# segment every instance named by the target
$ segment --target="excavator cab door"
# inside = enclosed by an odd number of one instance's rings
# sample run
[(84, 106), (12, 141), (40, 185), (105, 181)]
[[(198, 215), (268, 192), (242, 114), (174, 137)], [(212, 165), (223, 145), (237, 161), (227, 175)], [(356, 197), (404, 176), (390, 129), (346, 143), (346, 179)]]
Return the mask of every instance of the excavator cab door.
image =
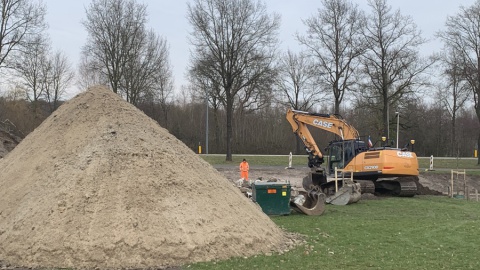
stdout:
[(341, 169), (345, 168), (345, 165), (349, 163), (354, 157), (356, 152), (355, 151), (355, 141), (351, 140), (343, 141), (333, 142), (329, 145), (328, 152), (329, 156), (328, 169), (328, 174), (334, 174), (335, 168)]

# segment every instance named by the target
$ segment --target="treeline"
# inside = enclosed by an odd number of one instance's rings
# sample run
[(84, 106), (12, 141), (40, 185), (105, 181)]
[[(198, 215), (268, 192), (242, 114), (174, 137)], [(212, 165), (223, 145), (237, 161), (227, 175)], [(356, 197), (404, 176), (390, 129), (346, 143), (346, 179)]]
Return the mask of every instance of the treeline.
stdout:
[[(190, 64), (185, 70), (189, 82), (175, 93), (167, 39), (153, 29), (147, 29), (148, 6), (135, 0), (92, 0), (86, 9), (85, 19), (82, 23), (88, 36), (82, 47), (80, 64), (76, 73), (77, 85), (82, 89), (98, 84), (105, 85), (154, 119), (194, 150), (200, 145), (210, 153), (226, 153), (226, 160), (239, 153), (274, 154), (303, 153), (302, 146), (295, 137), (285, 118), (287, 108), (315, 112), (340, 114), (364, 136), (370, 136), (374, 142), (385, 136), (389, 145), (396, 146), (397, 130), (399, 147), (405, 147), (415, 140), (413, 147), (420, 156), (472, 156), (480, 141), (480, 61), (479, 40), (470, 38), (480, 32), (480, 0), (469, 6), (460, 6), (457, 15), (446, 17), (444, 29), (436, 34), (445, 46), (441, 52), (428, 56), (421, 56), (418, 49), (427, 42), (412, 19), (391, 7), (386, 0), (368, 0), (365, 10), (350, 0), (323, 0), (315, 14), (302, 19), (306, 28), (305, 33), (294, 34), (301, 50), (281, 52), (279, 43), (280, 15), (270, 12), (262, 0), (193, 0), (187, 3), (186, 16), (193, 30), (188, 35), (191, 48)], [(21, 133), (28, 134), (59, 106), (66, 90), (73, 84), (73, 71), (64, 55), (52, 49), (46, 33), (45, 15), (48, 9), (41, 0), (2, 1), (1, 23), (7, 28), (0, 29), (0, 68), (4, 96), (0, 98), (0, 120), (12, 122)], [(331, 134), (312, 130), (321, 149), (334, 139)]]
[[(400, 117), (399, 128), (399, 146), (404, 148), (413, 138), (415, 142), (414, 149), (419, 156), (428, 156), (473, 157), (475, 147), (480, 126), (472, 108), (466, 108), (459, 113), (456, 120), (456, 139), (453, 140), (451, 116), (442, 104), (438, 103), (429, 104), (423, 101), (417, 101), (399, 112)], [(235, 112), (234, 123), (233, 153), (238, 154), (305, 154), (303, 146), (299, 144), (289, 124), (285, 119), (287, 107), (280, 104), (272, 104), (259, 110), (241, 113)], [(207, 149), (207, 108), (204, 100), (199, 99), (184, 103), (180, 102), (171, 103), (166, 109), (159, 103), (143, 103), (138, 106), (142, 111), (152, 118), (196, 152), (201, 145), (203, 154)], [(6, 97), (0, 97), (0, 121), (8, 120), (15, 124), (18, 136), (25, 136), (36, 128), (50, 113), (48, 102), (38, 102), (35, 115), (33, 103), (22, 99), (14, 99)], [(361, 136), (371, 136), (372, 141), (380, 145), (381, 136), (386, 136), (383, 132), (374, 111), (353, 107), (341, 109), (342, 116), (360, 132)], [(210, 107), (208, 113), (208, 154), (224, 154), (226, 147), (226, 114), (222, 109), (216, 112)], [(332, 134), (319, 130), (311, 129), (321, 149), (325, 148), (331, 140), (335, 139)], [(393, 112), (390, 118), (390, 136), (392, 145), (396, 145), (397, 117)], [(330, 113), (332, 108), (320, 112)]]

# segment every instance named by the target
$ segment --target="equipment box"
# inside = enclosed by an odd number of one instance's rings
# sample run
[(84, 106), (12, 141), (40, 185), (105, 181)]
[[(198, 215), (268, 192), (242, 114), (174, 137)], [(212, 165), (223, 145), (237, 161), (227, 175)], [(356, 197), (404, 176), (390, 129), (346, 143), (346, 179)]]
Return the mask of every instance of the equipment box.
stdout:
[(290, 199), (291, 187), (289, 183), (265, 182), (258, 182), (252, 184), (252, 195), (253, 201), (257, 202), (261, 207), (264, 213), (268, 215), (286, 215), (290, 214)]

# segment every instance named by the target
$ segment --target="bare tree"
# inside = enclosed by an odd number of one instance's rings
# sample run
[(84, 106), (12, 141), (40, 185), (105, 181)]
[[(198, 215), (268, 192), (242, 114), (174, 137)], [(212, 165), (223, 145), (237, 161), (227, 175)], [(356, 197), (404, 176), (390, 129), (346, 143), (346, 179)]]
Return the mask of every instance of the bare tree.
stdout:
[(99, 71), (102, 69), (102, 64), (93, 58), (94, 57), (87, 52), (81, 52), (80, 62), (78, 66), (78, 75), (76, 84), (79, 89), (83, 91), (94, 85), (109, 85), (108, 78), (103, 74)]
[(358, 64), (358, 58), (364, 51), (364, 43), (362, 37), (362, 29), (364, 26), (364, 16), (357, 6), (346, 0), (322, 0), (323, 8), (319, 9), (317, 14), (303, 22), (308, 28), (306, 36), (297, 35), (298, 41), (306, 47), (315, 60), (315, 72), (319, 81), (319, 85), (323, 85), (331, 89), (334, 99), (334, 110), (336, 114), (340, 114), (340, 106), (344, 98), (345, 92), (352, 89), (354, 82), (353, 78), (355, 69)]
[(166, 106), (169, 100), (171, 100), (173, 91), (173, 77), (169, 60), (168, 46), (166, 40), (156, 35), (153, 31), (149, 31), (142, 39), (137, 40), (138, 48), (129, 52), (129, 60), (126, 64), (126, 68), (121, 85), (124, 90), (127, 101), (135, 105), (144, 100), (153, 100), (160, 103), (166, 120), (167, 115)]
[(279, 59), (279, 73), (276, 85), (281, 99), (279, 102), (296, 110), (301, 110), (308, 111), (315, 105), (320, 102), (323, 97), (322, 93), (323, 93), (322, 89), (313, 83), (314, 77), (312, 70), (312, 64), (308, 57), (301, 53), (297, 54), (289, 50)]
[(442, 75), (441, 85), (439, 88), (439, 95), (440, 99), (450, 115), (451, 119), (451, 138), (449, 146), (450, 156), (458, 154), (455, 152), (459, 145), (456, 139), (456, 122), (458, 113), (469, 99), (471, 95), (471, 91), (464, 77), (463, 59), (461, 57), (461, 52), (456, 52), (455, 48), (447, 47), (444, 52), (440, 56), (440, 62), (442, 69)]
[(43, 95), (49, 79), (48, 76), (50, 67), (48, 59), (48, 56), (50, 49), (48, 42), (44, 37), (37, 35), (28, 40), (29, 45), (25, 47), (23, 52), (19, 54), (15, 60), (15, 69), (22, 81), (23, 88), (25, 89), (27, 98), (33, 105), (35, 110), (38, 101)]
[(7, 60), (11, 53), (19, 51), (29, 44), (28, 37), (37, 35), (41, 33), (45, 30), (46, 26), (44, 19), (46, 12), (45, 6), (43, 5), (41, 1), (23, 0), (2, 0), (0, 3), (1, 12), (0, 31), (0, 69), (4, 67), (12, 67)]
[[(461, 6), (459, 11), (456, 15), (448, 17), (445, 24), (446, 28), (444, 31), (438, 33), (438, 36), (445, 42), (446, 46), (454, 49), (462, 60), (463, 74), (472, 92), (474, 99), (474, 106), (477, 117), (480, 123), (480, 34), (480, 1), (477, 0), (472, 6), (468, 7)], [(480, 134), (479, 132), (477, 143), (480, 147)], [(480, 154), (477, 163), (480, 164)]]
[(87, 31), (88, 35), (88, 39), (87, 43), (83, 48), (83, 53), (88, 55), (87, 59), (90, 58), (96, 63), (101, 63), (98, 71), (108, 79), (110, 86), (115, 93), (121, 92), (122, 79), (126, 70), (126, 66), (132, 51), (138, 50), (139, 45), (138, 40), (143, 38), (145, 34), (146, 12), (146, 5), (138, 4), (133, 0), (93, 0), (86, 12), (86, 19), (83, 24)]
[(366, 39), (368, 49), (362, 58), (363, 72), (366, 78), (366, 81), (362, 88), (367, 99), (373, 108), (380, 104), (380, 110), (383, 116), (383, 135), (389, 135), (389, 109), (395, 104), (401, 101), (403, 97), (410, 95), (414, 95), (419, 88), (427, 84), (427, 80), (421, 76), (434, 62), (432, 59), (420, 59), (418, 52), (419, 46), (425, 42), (412, 19), (406, 16), (402, 16), (399, 10), (392, 12), (391, 7), (387, 5), (386, 0), (369, 0), (369, 5), (371, 8), (371, 12), (367, 19), (367, 23), (364, 32)]
[[(203, 72), (207, 72), (209, 70), (203, 71), (201, 66), (195, 66), (189, 70), (189, 78), (192, 96), (194, 100), (199, 100), (206, 99), (207, 109), (212, 108), (213, 114), (213, 139), (214, 147), (219, 148), (220, 144), (220, 129), (220, 119), (219, 115), (222, 108), (224, 108), (222, 103), (219, 97), (223, 96), (222, 88), (219, 86), (220, 79), (210, 79), (210, 76), (206, 76)], [(211, 76), (215, 76), (215, 74), (211, 74)]]
[(128, 92), (127, 98), (131, 103), (136, 104), (139, 102), (144, 103), (149, 103), (152, 108), (158, 103), (162, 114), (161, 123), (166, 129), (168, 126), (168, 115), (170, 106), (173, 100), (174, 83), (171, 66), (169, 60), (169, 54), (166, 39), (159, 37), (154, 33), (151, 30), (147, 36), (146, 47), (141, 50), (139, 56), (131, 57), (139, 60), (133, 61), (125, 77), (125, 82), (132, 81), (131, 87), (125, 87)]
[[(227, 128), (226, 160), (232, 161), (233, 123), (233, 117), (235, 98), (247, 100), (252, 96), (247, 92), (256, 90), (255, 85), (271, 78), (275, 50), (277, 43), (277, 33), (280, 19), (278, 15), (268, 15), (264, 4), (259, 1), (251, 0), (194, 0), (192, 4), (189, 3), (187, 16), (193, 28), (191, 35), (191, 42), (194, 47), (192, 55), (192, 67), (197, 69), (202, 75), (213, 82), (223, 94), (217, 97), (225, 104)], [(242, 91), (247, 91), (242, 98), (238, 96)]]
[(145, 26), (147, 18), (146, 5), (139, 4), (134, 0), (94, 0), (87, 11), (87, 20), (83, 23), (89, 35), (89, 40), (83, 49), (83, 62), (81, 72), (83, 83), (96, 82), (104, 83), (105, 79), (115, 93), (122, 95), (127, 101), (135, 105), (151, 100), (153, 102), (160, 102), (166, 122), (167, 116), (167, 103), (170, 99), (174, 88), (167, 43), (165, 39), (160, 37), (151, 30), (147, 30)]
[(69, 87), (75, 76), (75, 73), (72, 71), (71, 66), (66, 55), (59, 51), (48, 57), (49, 58), (45, 64), (47, 67), (45, 74), (46, 76), (46, 83), (44, 91), (44, 96), (50, 107), (50, 112), (55, 111), (59, 107), (59, 103), (61, 99), (64, 95), (68, 87)]
[[(301, 53), (296, 54), (289, 50), (279, 59), (279, 72), (276, 85), (279, 99), (278, 102), (288, 107), (298, 110), (309, 111), (313, 107), (320, 104), (326, 93), (319, 86), (314, 83), (314, 75), (312, 71), (312, 63), (308, 57)], [(295, 153), (300, 154), (301, 152), (302, 141), (294, 135), (296, 142)]]

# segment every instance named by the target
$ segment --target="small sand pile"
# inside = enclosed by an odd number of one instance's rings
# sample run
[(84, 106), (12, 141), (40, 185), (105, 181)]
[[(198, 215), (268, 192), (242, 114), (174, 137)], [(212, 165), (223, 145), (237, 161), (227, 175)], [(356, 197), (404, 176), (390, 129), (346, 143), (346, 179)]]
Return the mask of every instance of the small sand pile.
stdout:
[(6, 158), (0, 160), (0, 261), (23, 267), (100, 268), (143, 268), (179, 265), (194, 262), (228, 258), (234, 256), (247, 256), (270, 251), (282, 245), (286, 236), (260, 209), (246, 198), (226, 179), (181, 142), (141, 112), (107, 89), (96, 86), (63, 105), (40, 126), (23, 140)]

